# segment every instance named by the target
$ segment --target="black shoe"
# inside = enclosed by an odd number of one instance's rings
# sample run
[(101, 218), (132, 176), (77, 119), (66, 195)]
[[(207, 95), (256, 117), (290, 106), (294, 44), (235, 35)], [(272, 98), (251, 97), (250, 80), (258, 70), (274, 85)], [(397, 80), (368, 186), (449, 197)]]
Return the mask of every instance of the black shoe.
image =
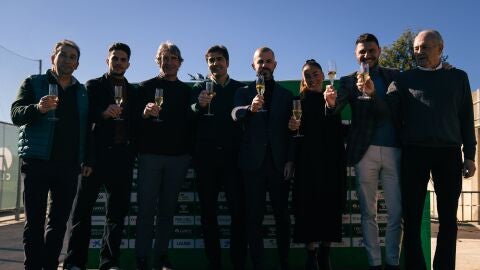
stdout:
[(208, 268), (206, 269), (211, 270), (221, 270), (223, 269), (221, 265), (221, 263), (212, 263), (214, 264), (209, 264)]
[(172, 265), (169, 260), (168, 255), (161, 255), (158, 260), (158, 261), (157, 265), (152, 269), (165, 270), (169, 270), (173, 269)]
[(305, 270), (319, 270), (319, 267), (317, 259), (316, 249), (314, 250), (307, 250), (307, 257), (305, 263)]
[(65, 270), (82, 270), (82, 268), (74, 265), (68, 264), (66, 265), (64, 265), (63, 268)]
[(243, 265), (238, 264), (234, 264), (233, 266), (233, 270), (244, 270), (246, 269), (245, 265), (241, 264)]
[(136, 264), (137, 270), (148, 270), (148, 260), (145, 258), (137, 258), (136, 260)]
[(382, 270), (382, 266), (380, 265), (376, 265), (378, 266), (371, 266), (370, 265), (369, 270)]
[(400, 270), (400, 266), (398, 265), (392, 265), (386, 264), (384, 269), (387, 270)]
[(321, 270), (331, 270), (330, 255), (329, 256), (330, 251), (330, 247), (328, 246), (320, 246), (318, 249), (317, 255), (318, 269)]

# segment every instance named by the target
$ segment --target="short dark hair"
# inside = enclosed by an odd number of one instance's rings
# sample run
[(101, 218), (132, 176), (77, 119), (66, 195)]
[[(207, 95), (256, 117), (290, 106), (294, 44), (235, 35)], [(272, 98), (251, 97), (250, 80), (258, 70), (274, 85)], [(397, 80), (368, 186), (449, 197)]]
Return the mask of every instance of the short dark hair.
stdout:
[(222, 45), (215, 45), (211, 47), (206, 51), (205, 58), (208, 62), (207, 56), (210, 52), (211, 53), (217, 52), (222, 54), (222, 56), (227, 60), (225, 61), (229, 61), (229, 55), (228, 51), (226, 47)]
[(131, 50), (129, 46), (127, 44), (116, 42), (117, 43), (113, 43), (109, 48), (108, 51), (111, 52), (114, 50), (119, 50), (124, 51), (127, 55), (130, 60), (131, 52)]
[(374, 35), (370, 33), (362, 33), (357, 39), (355, 43), (355, 45), (356, 45), (360, 43), (373, 42), (375, 42), (378, 47), (380, 47), (378, 40), (375, 35)]

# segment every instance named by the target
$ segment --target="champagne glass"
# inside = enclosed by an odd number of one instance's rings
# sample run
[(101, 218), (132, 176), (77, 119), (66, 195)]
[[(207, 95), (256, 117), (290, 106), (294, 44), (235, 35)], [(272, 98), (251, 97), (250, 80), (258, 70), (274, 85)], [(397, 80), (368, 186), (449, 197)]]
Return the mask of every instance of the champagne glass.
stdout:
[[(302, 114), (301, 100), (293, 100), (293, 109), (292, 107), (293, 116), (296, 121), (300, 121)], [(299, 133), (299, 130), (301, 129), (297, 129), (297, 134), (293, 137), (302, 137), (304, 136)]]
[[(57, 84), (49, 84), (49, 96), (50, 96), (54, 97), (57, 101), (58, 103), (58, 88)], [(55, 110), (52, 110), (52, 116), (48, 118), (48, 120), (53, 121), (57, 121), (60, 119), (55, 116)]]
[[(164, 90), (161, 88), (156, 88), (155, 91), (155, 96), (154, 101), (155, 99), (155, 104), (160, 107), (163, 105), (164, 96), (163, 94)], [(154, 119), (154, 122), (161, 122), (164, 120), (160, 119), (160, 112), (157, 117), (157, 118)]]
[[(359, 67), (358, 74), (362, 76), (363, 81), (366, 82), (369, 78), (369, 64), (365, 62), (361, 62)], [(365, 91), (365, 86), (363, 86), (362, 91), (362, 95), (358, 96), (358, 99), (365, 100), (369, 100), (372, 98), (366, 94)]]
[[(116, 85), (114, 88), (114, 96), (115, 104), (120, 107), (122, 105), (123, 101), (123, 87), (120, 85)], [(120, 121), (124, 120), (119, 115), (114, 120)]]
[(330, 81), (330, 83), (332, 87), (334, 86), (334, 82), (336, 77), (337, 69), (336, 62), (333, 60), (329, 60), (328, 63), (328, 72), (327, 74)]
[[(206, 88), (207, 94), (208, 96), (213, 98), (214, 94), (214, 85), (212, 81), (206, 81)], [(212, 116), (215, 115), (210, 112), (210, 108), (211, 100), (208, 104), (208, 112), (205, 114), (204, 115), (208, 116)]]
[[(256, 80), (256, 88), (258, 95), (263, 96), (265, 91), (265, 85), (264, 76), (262, 74), (258, 74)], [(266, 110), (262, 108), (264, 107), (262, 106), (263, 107), (258, 110), (260, 112), (266, 112)]]

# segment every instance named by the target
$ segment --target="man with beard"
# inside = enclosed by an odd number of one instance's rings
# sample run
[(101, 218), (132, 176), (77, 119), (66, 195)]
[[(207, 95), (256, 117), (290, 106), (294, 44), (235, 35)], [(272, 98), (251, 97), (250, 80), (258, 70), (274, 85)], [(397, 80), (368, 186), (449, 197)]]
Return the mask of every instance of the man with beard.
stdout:
[[(19, 141), (19, 155), (22, 159), (21, 171), (24, 184), (24, 192), (25, 224), (23, 238), (25, 257), (24, 265), (26, 269), (38, 269), (53, 270), (58, 268), (58, 258), (62, 249), (65, 231), (75, 192), (80, 171), (80, 164), (84, 162), (87, 132), (88, 110), (88, 97), (84, 86), (72, 75), (79, 65), (80, 49), (72, 40), (62, 40), (55, 45), (51, 58), (52, 67), (43, 75), (33, 75), (26, 79), (21, 86), (11, 108), (11, 116), (13, 124), (20, 126)], [(45, 221), (47, 206), (47, 198), (50, 193), (49, 208), (46, 225)], [(87, 176), (92, 172), (90, 168), (84, 167), (83, 173)], [(58, 93), (49, 90), (58, 88)]]
[[(232, 111), (232, 118), (236, 121), (241, 121), (244, 131), (239, 154), (239, 166), (243, 174), (246, 197), (246, 216), (247, 238), (254, 270), (265, 270), (265, 264), (262, 223), (265, 209), (266, 191), (269, 191), (269, 196), (273, 209), (275, 218), (277, 245), (280, 261), (280, 266), (282, 270), (288, 269), (288, 258), (290, 242), (290, 219), (288, 211), (288, 196), (293, 164), (293, 147), (292, 134), (288, 128), (288, 124), (292, 110), (292, 93), (274, 81), (273, 73), (277, 64), (274, 53), (270, 48), (262, 47), (255, 50), (252, 66), (257, 75), (263, 75), (265, 82), (265, 91), (263, 95), (257, 93), (255, 82), (237, 90), (235, 97), (235, 107)], [(259, 111), (262, 107), (265, 111)]]
[[(92, 210), (98, 195), (100, 188), (104, 188), (107, 196), (105, 229), (102, 239), (102, 246), (100, 250), (100, 264), (99, 269), (116, 269), (119, 265), (119, 258), (124, 219), (128, 211), (133, 173), (134, 149), (134, 121), (135, 89), (126, 79), (124, 75), (130, 64), (129, 62), (131, 51), (128, 45), (121, 43), (114, 43), (108, 50), (108, 55), (106, 61), (109, 71), (101, 77), (87, 81), (86, 86), (90, 101), (89, 114), (93, 140), (95, 147), (90, 149), (93, 163), (93, 174), (89, 177), (83, 177), (80, 181), (71, 217), (72, 226), (67, 253), (64, 263), (64, 269), (84, 269), (87, 262), (90, 237)], [(115, 90), (118, 86), (122, 89), (121, 93), (122, 101), (120, 105), (115, 104)]]
[(347, 166), (354, 166), (358, 199), (360, 203), (362, 232), (364, 244), (367, 252), (370, 269), (382, 269), (382, 261), (377, 220), (377, 196), (379, 181), (382, 186), (388, 216), (385, 237), (385, 253), (386, 269), (391, 270), (399, 269), (399, 261), (402, 232), (401, 216), (400, 171), (400, 159), (401, 153), (399, 139), (391, 118), (389, 114), (385, 112), (385, 104), (384, 100), (388, 86), (399, 74), (398, 70), (381, 67), (378, 62), (381, 51), (377, 38), (372, 34), (366, 33), (359, 36), (356, 41), (355, 53), (358, 63), (368, 63), (370, 71), (370, 80), (376, 88), (375, 96), (370, 89), (365, 89), (366, 94), (371, 95), (371, 99), (360, 99), (364, 83), (362, 75), (356, 72), (341, 78), (338, 96), (331, 87), (327, 87), (324, 95), (327, 103), (326, 113), (340, 113), (346, 105), (350, 104), (352, 112), (352, 119), (347, 144)]
[(231, 217), (230, 254), (233, 269), (238, 270), (245, 269), (247, 245), (245, 233), (244, 194), (239, 171), (237, 165), (239, 145), (242, 132), (240, 124), (232, 120), (230, 114), (234, 104), (234, 96), (238, 88), (243, 87), (244, 84), (230, 78), (227, 72), (229, 64), (229, 54), (227, 48), (219, 44), (208, 49), (205, 58), (211, 74), (207, 79), (213, 83), (213, 93), (208, 93), (206, 89), (206, 82), (197, 83), (193, 88), (193, 102), (192, 109), (195, 113), (196, 119), (196, 131), (194, 156), (194, 164), (197, 175), (197, 188), (200, 200), (201, 214), (201, 223), (203, 231), (205, 248), (210, 270), (221, 270), (221, 253), (220, 238), (217, 217), (217, 202), (219, 191), (223, 186), (225, 192)]
[(396, 82), (392, 83), (388, 90), (387, 100), (391, 108), (394, 118), (399, 125), (402, 142), (402, 195), (405, 231), (404, 239), (406, 270), (427, 270), (421, 244), (421, 221), (428, 183), (431, 175), (437, 199), (437, 210), (440, 223), (433, 265), (434, 270), (455, 269), (458, 200), (462, 189), (462, 172), (465, 178), (474, 176), (476, 168), (474, 160), (476, 151), (476, 141), (474, 128), (471, 90), (467, 74), (463, 71), (455, 68), (445, 69), (441, 59), (444, 46), (443, 40), (439, 32), (434, 30), (423, 30), (414, 39), (414, 52), (417, 68), (402, 73)]

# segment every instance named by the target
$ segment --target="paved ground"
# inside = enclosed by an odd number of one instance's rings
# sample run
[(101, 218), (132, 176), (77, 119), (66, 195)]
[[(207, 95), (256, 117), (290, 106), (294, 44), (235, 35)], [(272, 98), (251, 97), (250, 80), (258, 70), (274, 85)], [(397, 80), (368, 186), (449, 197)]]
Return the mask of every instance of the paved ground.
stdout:
[[(16, 270), (23, 269), (23, 248), (21, 238), (22, 238), (23, 220), (19, 222), (14, 221), (12, 216), (7, 217), (0, 217), (0, 270)], [(468, 224), (460, 224), (459, 228), (457, 244), (457, 270), (480, 270), (480, 225)], [(438, 231), (438, 224), (434, 221), (432, 221), (432, 250), (434, 250), (436, 242), (436, 235)]]
[[(480, 270), (480, 226), (478, 225), (466, 223), (467, 224), (459, 224), (457, 242), (456, 270)], [(438, 230), (438, 223), (432, 221), (431, 226), (431, 230), (432, 236), (431, 240), (432, 254), (432, 261), (436, 243), (436, 237)]]

